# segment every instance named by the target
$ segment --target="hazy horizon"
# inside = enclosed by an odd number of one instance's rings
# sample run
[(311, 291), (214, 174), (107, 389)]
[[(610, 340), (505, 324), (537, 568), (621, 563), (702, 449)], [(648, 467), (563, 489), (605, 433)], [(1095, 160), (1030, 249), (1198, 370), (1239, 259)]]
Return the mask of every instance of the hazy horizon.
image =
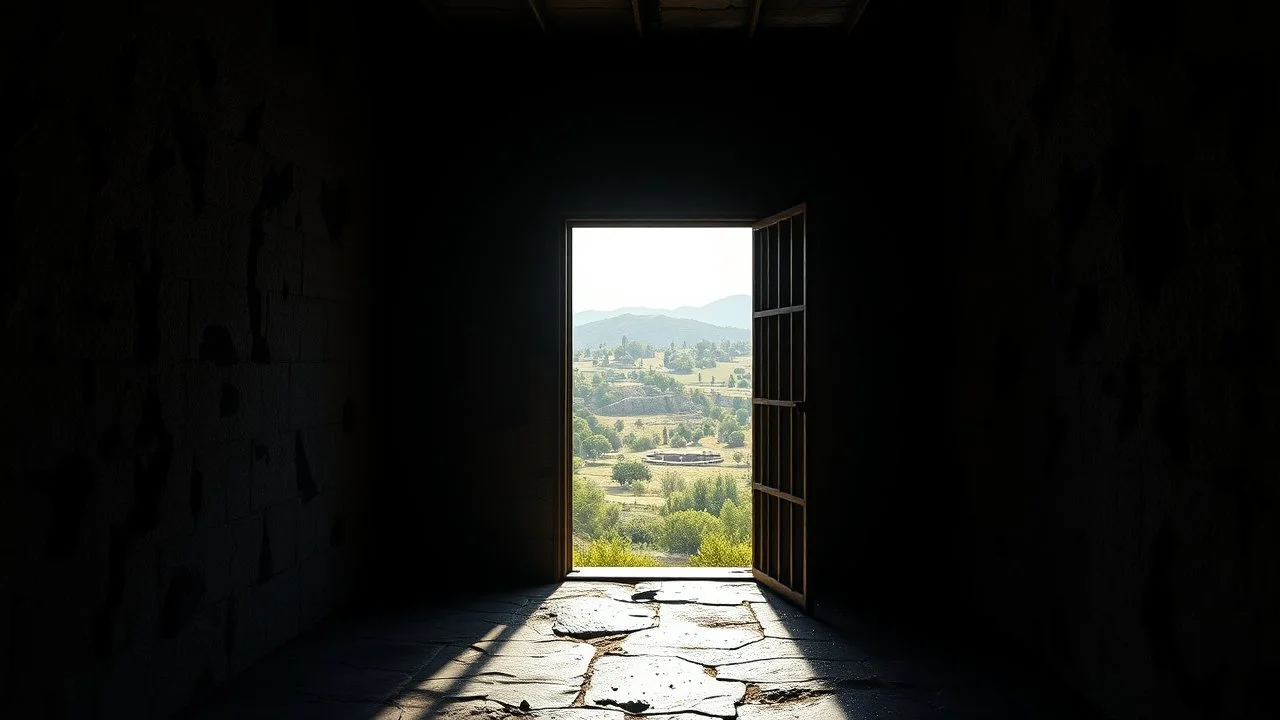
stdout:
[(574, 228), (572, 242), (572, 284), (573, 314), (588, 311), (611, 312), (622, 308), (639, 307), (670, 310), (685, 306), (700, 307), (729, 296), (751, 294), (751, 229), (747, 227), (731, 228)]
[(610, 313), (625, 309), (636, 309), (673, 310), (685, 307), (699, 308), (729, 297), (740, 296), (750, 296), (750, 293), (732, 293), (732, 294), (717, 298), (701, 303), (683, 303), (679, 305), (667, 306), (660, 307), (648, 304), (631, 304), (608, 308), (601, 308), (593, 307), (576, 310), (574, 314), (585, 312), (591, 312)]

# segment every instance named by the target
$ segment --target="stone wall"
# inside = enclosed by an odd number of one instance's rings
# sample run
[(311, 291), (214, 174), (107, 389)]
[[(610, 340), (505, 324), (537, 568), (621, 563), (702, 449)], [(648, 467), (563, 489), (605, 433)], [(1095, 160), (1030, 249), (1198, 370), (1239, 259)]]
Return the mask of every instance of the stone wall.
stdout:
[(1074, 3), (986, 3), (968, 6), (956, 17), (945, 180), (952, 360), (948, 369), (951, 478), (959, 487), (964, 595), (991, 620), (1116, 717), (1263, 717), (1275, 703), (1266, 689), (1277, 671), (1280, 533), (1276, 526), (1280, 381), (1274, 366), (1280, 333), (1280, 295), (1269, 280), (1280, 269), (1275, 202), (1280, 186), (1278, 68), (1261, 3), (1145, 5), (1093, 0)]
[(23, 2), (5, 7), (0, 199), (0, 267), (5, 345), (0, 390), (5, 408), (0, 435), (0, 496), (5, 540), (0, 590), (0, 701), (9, 712), (35, 708), (45, 717), (162, 717), (348, 601), (358, 580), (366, 541), (371, 401), (365, 333), (371, 298), (367, 272), (372, 219), (358, 26), (343, 2), (69, 3)]

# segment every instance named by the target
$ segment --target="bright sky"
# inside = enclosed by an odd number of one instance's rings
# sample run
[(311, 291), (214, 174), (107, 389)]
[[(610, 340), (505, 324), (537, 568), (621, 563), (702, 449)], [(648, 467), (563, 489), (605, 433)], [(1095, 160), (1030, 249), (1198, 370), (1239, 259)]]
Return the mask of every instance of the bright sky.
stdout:
[(608, 311), (623, 307), (637, 306), (660, 309), (673, 309), (684, 305), (700, 306), (727, 296), (752, 293), (751, 229), (747, 227), (730, 228), (574, 228), (572, 239), (572, 296), (574, 313), (586, 310)]

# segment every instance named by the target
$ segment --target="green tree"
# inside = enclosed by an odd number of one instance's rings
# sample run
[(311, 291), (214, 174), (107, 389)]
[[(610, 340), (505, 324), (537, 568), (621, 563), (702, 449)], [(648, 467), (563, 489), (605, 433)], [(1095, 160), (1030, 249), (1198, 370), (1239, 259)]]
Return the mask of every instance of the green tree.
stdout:
[(684, 490), (687, 486), (687, 482), (684, 477), (674, 470), (669, 469), (663, 473), (660, 479), (661, 491), (664, 498), (668, 497), (675, 492)]
[(663, 519), (650, 513), (629, 518), (618, 525), (617, 532), (629, 538), (633, 544), (640, 545), (655, 546), (661, 543), (663, 530), (665, 526)]
[(751, 533), (751, 510), (749, 505), (745, 504), (741, 506), (731, 500), (725, 500), (718, 516), (722, 524), (725, 534), (729, 540), (735, 543), (749, 542)]
[(693, 497), (689, 492), (683, 489), (679, 489), (673, 491), (668, 494), (665, 500), (664, 505), (660, 512), (664, 516), (676, 513), (677, 512), (696, 509)]
[(620, 436), (617, 430), (612, 427), (602, 427), (600, 430), (600, 435), (604, 436), (608, 441), (612, 451), (616, 451), (620, 450), (623, 444)]
[(723, 532), (719, 519), (712, 514), (699, 510), (684, 510), (667, 516), (664, 522), (665, 526), (663, 536), (664, 543), (669, 552), (681, 554), (691, 554), (697, 551), (706, 535), (717, 532)]
[(642, 434), (630, 433), (627, 436), (632, 439), (626, 444), (635, 451), (640, 452), (646, 451), (655, 448), (658, 440), (655, 435), (651, 433)]
[(573, 530), (575, 534), (590, 538), (597, 538), (619, 522), (621, 509), (619, 505), (607, 501), (604, 491), (598, 486), (580, 476), (574, 475), (572, 483), (572, 502), (574, 523)]
[(717, 429), (716, 435), (716, 439), (723, 443), (729, 443), (729, 434), (736, 430), (742, 429), (738, 424), (738, 418), (731, 415), (726, 415), (720, 419), (720, 425)]
[(670, 352), (664, 360), (664, 364), (671, 370), (681, 374), (694, 372), (695, 366), (695, 357), (692, 351), (685, 349)]
[(752, 550), (749, 542), (734, 543), (723, 534), (712, 532), (703, 537), (697, 552), (689, 557), (689, 565), (696, 567), (750, 567), (752, 559)]
[(621, 433), (626, 425), (622, 419), (617, 419), (614, 424), (614, 428), (617, 432)]
[(734, 430), (729, 434), (726, 445), (731, 448), (744, 447), (746, 442), (746, 435), (744, 431), (740, 430)]
[(612, 449), (612, 445), (607, 437), (597, 434), (591, 436), (584, 441), (583, 446), (583, 452), (585, 457), (591, 460), (596, 460), (604, 453), (608, 452)]
[(633, 483), (646, 481), (650, 479), (651, 473), (647, 465), (641, 462), (632, 460), (624, 460), (615, 464), (612, 471), (612, 478), (621, 485), (625, 486)]
[(738, 482), (733, 473), (723, 472), (711, 477), (700, 477), (694, 480), (691, 486), (686, 489), (679, 489), (669, 493), (659, 513), (667, 515), (687, 510), (706, 511), (713, 515), (718, 515), (725, 503), (730, 501), (736, 504), (740, 502)]

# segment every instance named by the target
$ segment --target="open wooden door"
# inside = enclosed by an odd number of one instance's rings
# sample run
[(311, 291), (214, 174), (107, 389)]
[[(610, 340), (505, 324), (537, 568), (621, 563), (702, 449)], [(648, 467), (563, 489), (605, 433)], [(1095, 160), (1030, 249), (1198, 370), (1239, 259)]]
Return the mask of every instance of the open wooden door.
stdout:
[(807, 432), (805, 412), (806, 388), (806, 208), (803, 204), (753, 224), (753, 367), (752, 430), (753, 574), (757, 580), (801, 606), (807, 605)]

